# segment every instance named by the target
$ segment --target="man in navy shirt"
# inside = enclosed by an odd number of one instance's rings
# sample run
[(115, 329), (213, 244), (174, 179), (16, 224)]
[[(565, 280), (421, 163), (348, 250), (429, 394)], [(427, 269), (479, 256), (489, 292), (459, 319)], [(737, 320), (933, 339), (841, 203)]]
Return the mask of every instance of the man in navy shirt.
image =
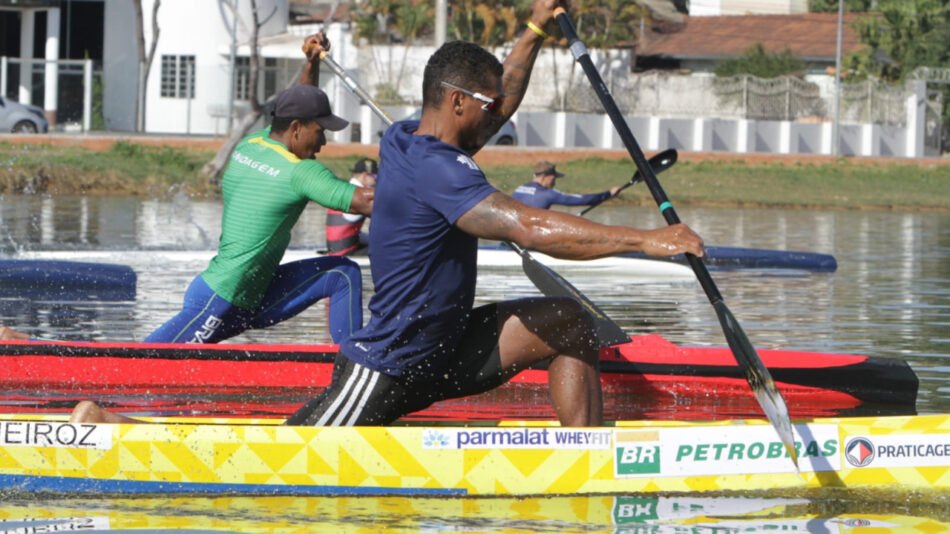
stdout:
[(423, 77), (423, 110), (420, 121), (401, 121), (389, 128), (380, 143), (380, 164), (370, 236), (371, 271), (376, 291), (369, 304), (371, 317), (366, 326), (341, 343), (330, 386), (288, 419), (287, 424), (328, 425), (384, 425), (438, 401), (480, 393), (497, 387), (531, 365), (548, 360), (550, 392), (555, 411), (562, 425), (591, 426), (602, 423), (602, 403), (598, 367), (599, 349), (590, 315), (575, 299), (537, 297), (494, 303), (474, 308), (478, 239), (505, 240), (561, 258), (590, 259), (639, 250), (660, 257), (687, 252), (703, 256), (703, 240), (682, 224), (650, 230), (601, 225), (566, 213), (528, 207), (492, 187), (472, 157), (516, 110), (524, 94), (532, 68), (547, 31), (554, 31), (553, 9), (564, 0), (534, 0), (530, 24), (502, 66), (494, 56), (475, 44), (457, 41), (444, 44), (428, 61)]
[(583, 194), (568, 194), (554, 189), (557, 178), (565, 176), (557, 170), (553, 163), (546, 161), (540, 161), (534, 165), (534, 177), (532, 181), (517, 187), (511, 196), (526, 205), (542, 209), (547, 209), (554, 204), (574, 206), (583, 205), (594, 205), (599, 204), (616, 195), (620, 189), (619, 185), (600, 193)]

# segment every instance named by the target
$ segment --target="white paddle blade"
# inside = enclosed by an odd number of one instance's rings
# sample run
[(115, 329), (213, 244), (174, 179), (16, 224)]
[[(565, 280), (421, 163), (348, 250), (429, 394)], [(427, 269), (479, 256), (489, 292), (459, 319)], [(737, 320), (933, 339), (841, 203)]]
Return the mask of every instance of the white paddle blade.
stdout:
[(775, 428), (795, 466), (799, 471), (797, 452), (788, 409), (770, 374), (736, 319), (722, 300), (713, 305), (718, 316), (728, 343), (740, 366), (744, 371), (745, 376), (754, 394), (767, 418)]

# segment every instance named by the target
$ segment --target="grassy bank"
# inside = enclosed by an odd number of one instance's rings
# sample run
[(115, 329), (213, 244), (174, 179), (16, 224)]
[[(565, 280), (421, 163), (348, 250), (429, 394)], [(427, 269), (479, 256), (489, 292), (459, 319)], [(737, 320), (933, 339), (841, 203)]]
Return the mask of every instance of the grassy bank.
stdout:
[[(820, 207), (847, 209), (893, 209), (950, 211), (950, 165), (871, 161), (856, 159), (827, 159), (820, 163), (779, 160), (700, 159), (681, 152), (679, 163), (660, 176), (669, 197), (678, 205)], [(102, 152), (78, 147), (0, 143), (0, 194), (90, 194), (163, 196), (175, 186), (197, 196), (214, 196), (218, 190), (200, 177), (200, 168), (214, 156), (212, 150), (140, 145), (121, 140)], [(558, 169), (567, 175), (558, 181), (558, 188), (567, 192), (587, 192), (603, 190), (628, 181), (635, 167), (629, 160), (581, 157), (558, 163)], [(481, 164), (491, 182), (506, 193), (530, 178), (531, 163), (497, 164), (499, 160), (525, 160), (510, 151)], [(347, 170), (359, 155), (335, 156), (329, 155), (319, 158), (340, 176), (348, 176)], [(647, 204), (653, 203), (645, 186), (627, 188), (620, 202)]]
[[(844, 209), (877, 209), (950, 210), (950, 166), (889, 163), (866, 163), (849, 159), (830, 160), (825, 164), (803, 163), (720, 161), (690, 161), (688, 156), (681, 155), (679, 162), (658, 177), (668, 195), (677, 205), (742, 206), (824, 207)], [(602, 190), (629, 180), (636, 168), (632, 162), (590, 158), (566, 162), (557, 168), (567, 176), (558, 180), (558, 188), (570, 192), (586, 192)], [(526, 168), (501, 166), (485, 170), (495, 185), (508, 192), (528, 178)], [(627, 202), (653, 204), (648, 189), (641, 184), (627, 189), (621, 197)]]

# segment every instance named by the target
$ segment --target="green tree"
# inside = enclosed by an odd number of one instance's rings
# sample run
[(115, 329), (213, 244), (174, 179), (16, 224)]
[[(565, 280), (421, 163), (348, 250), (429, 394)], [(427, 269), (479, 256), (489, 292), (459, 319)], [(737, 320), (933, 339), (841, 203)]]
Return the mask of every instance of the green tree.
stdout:
[[(809, 0), (809, 11), (814, 12), (837, 12), (839, 8), (839, 0)], [(844, 10), (850, 12), (866, 12), (872, 10), (873, 6), (875, 0), (844, 0)]]
[(946, 0), (877, 0), (876, 16), (863, 17), (856, 22), (856, 28), (862, 42), (868, 46), (867, 50), (849, 55), (846, 62), (848, 76), (855, 79), (862, 79), (869, 76), (892, 82), (901, 81), (918, 66), (950, 67), (950, 3)]
[(106, 125), (103, 110), (104, 81), (102, 75), (95, 75), (93, 83), (92, 106), (92, 114), (90, 126), (90, 130), (106, 130)]
[[(471, 41), (486, 47), (502, 46), (514, 40), (524, 28), (531, 11), (531, 0), (449, 0), (448, 34), (457, 39)], [(357, 36), (373, 43), (405, 42), (412, 39), (424, 39), (430, 37), (434, 28), (434, 13), (432, 0), (364, 0), (357, 5), (354, 21)], [(591, 47), (612, 47), (622, 43), (635, 41), (638, 37), (641, 19), (649, 17), (648, 10), (629, 0), (573, 0), (571, 14), (587, 45)]]
[[(474, 42), (487, 48), (509, 45), (524, 31), (526, 21), (530, 18), (532, 0), (448, 0), (449, 12), (447, 34), (452, 38)], [(430, 38), (434, 29), (434, 12), (432, 0), (365, 0), (357, 4), (353, 20), (357, 37), (375, 44), (405, 43), (407, 49), (414, 42)], [(592, 48), (610, 48), (625, 43), (635, 42), (638, 38), (641, 21), (649, 16), (649, 11), (631, 0), (572, 0), (571, 15), (586, 44)], [(402, 62), (376, 60), (377, 70), (384, 73), (381, 78), (388, 80), (374, 87), (377, 98), (386, 103), (396, 103), (400, 101), (398, 89), (405, 65), (405, 54)], [(559, 31), (551, 39), (559, 39)]]
[(434, 26), (434, 8), (431, 0), (368, 0), (358, 4), (353, 21), (356, 28), (356, 38), (363, 39), (375, 44), (390, 44), (402, 43), (402, 58), (397, 61), (391, 57), (384, 60), (374, 57), (374, 61), (381, 72), (383, 81), (375, 86), (375, 96), (380, 102), (393, 104), (402, 102), (398, 89), (404, 75), (410, 47), (423, 37), (431, 34)]
[(501, 0), (494, 2), (489, 2), (474, 0), (449, 0), (449, 22), (448, 33), (457, 39), (475, 42), (485, 47), (500, 46), (515, 39), (530, 13), (530, 0)]
[(424, 35), (431, 34), (434, 24), (433, 5), (431, 1), (421, 0), (367, 0), (357, 4), (353, 21), (356, 28), (356, 37), (374, 43), (412, 42)]
[[(857, 81), (871, 77), (894, 83), (902, 82), (919, 66), (950, 68), (950, 2), (946, 0), (878, 0), (876, 7), (877, 15), (860, 19), (856, 25), (861, 41), (869, 46), (865, 51), (850, 54), (846, 61), (844, 73), (849, 80)], [(942, 120), (945, 136), (950, 134), (950, 88), (942, 84), (939, 89), (943, 99)]]
[(777, 54), (768, 53), (760, 42), (745, 51), (741, 56), (721, 61), (715, 67), (715, 74), (720, 77), (728, 77), (743, 74), (747, 74), (762, 78), (772, 78), (787, 75), (800, 76), (805, 68), (805, 63), (795, 57), (788, 48)]
[(623, 43), (635, 43), (639, 36), (641, 20), (649, 19), (649, 11), (642, 7), (638, 3), (625, 0), (575, 0), (572, 4), (572, 12), (579, 34), (583, 35), (585, 44), (594, 48), (611, 48)]

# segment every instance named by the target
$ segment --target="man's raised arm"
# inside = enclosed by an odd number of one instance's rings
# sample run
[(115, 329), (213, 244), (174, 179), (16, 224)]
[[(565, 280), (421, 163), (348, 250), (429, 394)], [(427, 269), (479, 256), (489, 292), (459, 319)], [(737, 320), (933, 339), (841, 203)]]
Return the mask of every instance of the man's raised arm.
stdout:
[[(570, 3), (565, 0), (535, 0), (532, 5), (532, 13), (529, 19), (529, 24), (503, 63), (504, 72), (502, 79), (502, 84), (506, 97), (501, 116), (506, 120), (511, 117), (520, 105), (528, 85), (535, 61), (548, 32), (553, 31), (555, 27), (553, 11), (558, 6), (568, 8)], [(498, 123), (498, 127), (505, 123), (503, 119)]]

